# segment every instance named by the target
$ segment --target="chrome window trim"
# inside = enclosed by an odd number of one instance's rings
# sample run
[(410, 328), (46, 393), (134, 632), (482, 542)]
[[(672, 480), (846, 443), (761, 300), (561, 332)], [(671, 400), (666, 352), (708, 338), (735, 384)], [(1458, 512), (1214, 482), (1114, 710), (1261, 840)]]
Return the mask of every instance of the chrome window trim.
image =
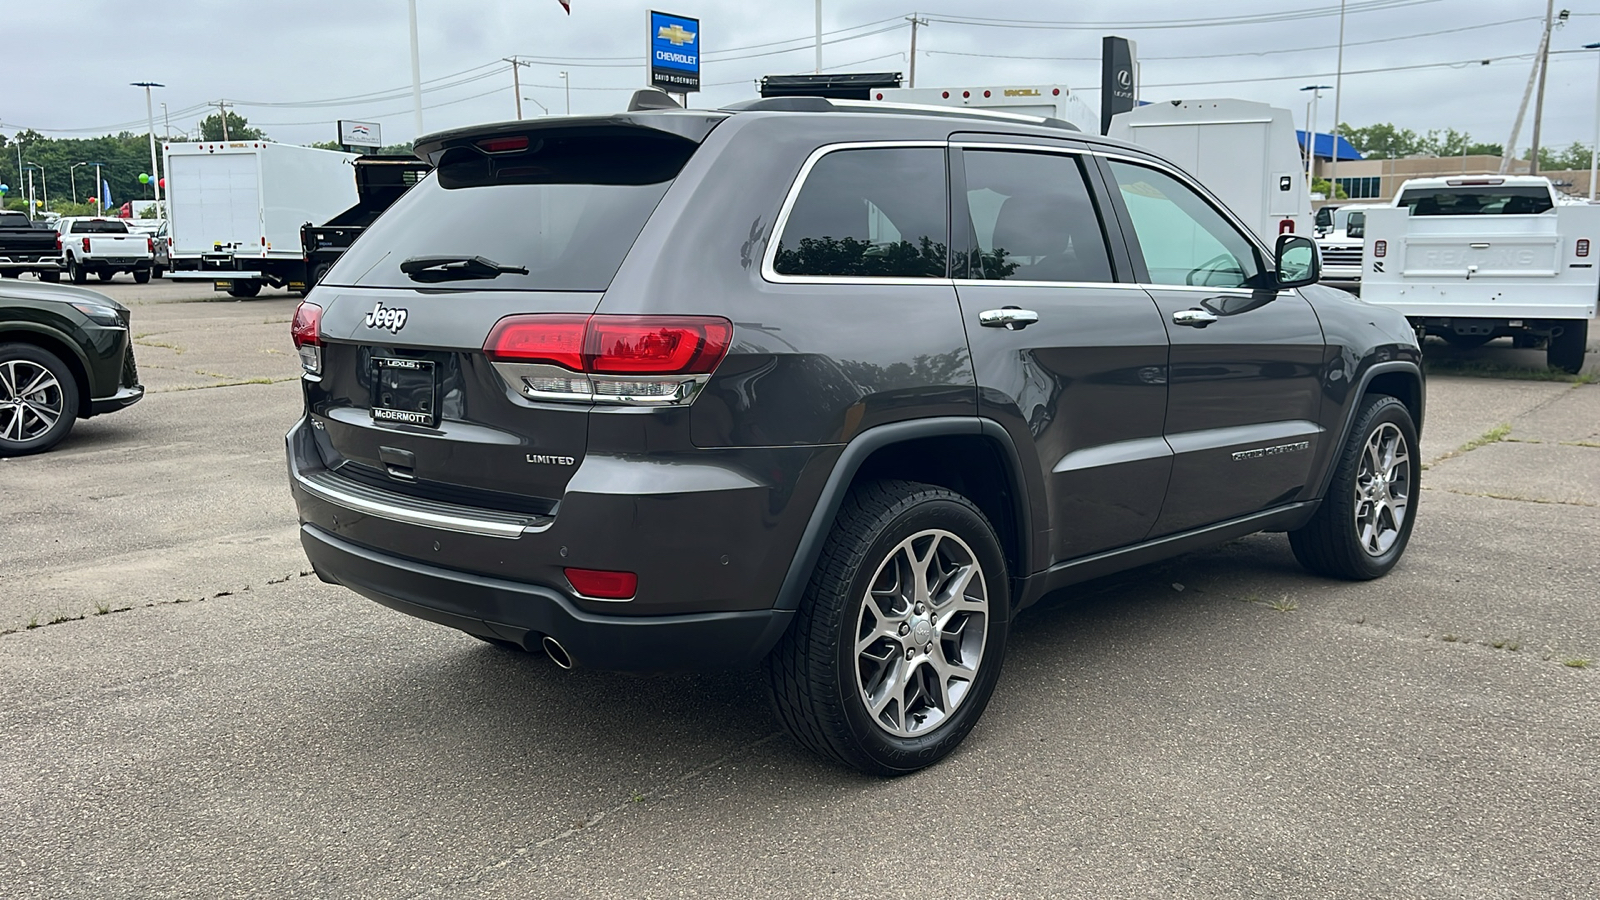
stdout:
[(860, 149), (949, 148), (948, 140), (888, 140), (847, 142), (825, 145), (814, 150), (803, 163), (788, 191), (773, 226), (762, 258), (761, 275), (766, 282), (778, 284), (918, 285), (953, 286), (953, 280), (949, 278), (879, 278), (863, 276), (788, 275), (777, 273), (774, 266), (780, 240), (798, 196), (815, 165), (825, 156), (834, 152)]
[(964, 279), (951, 279), (956, 287), (971, 286), (999, 286), (1092, 289), (1138, 290), (1148, 286), (1127, 282), (1087, 282), (993, 279)]

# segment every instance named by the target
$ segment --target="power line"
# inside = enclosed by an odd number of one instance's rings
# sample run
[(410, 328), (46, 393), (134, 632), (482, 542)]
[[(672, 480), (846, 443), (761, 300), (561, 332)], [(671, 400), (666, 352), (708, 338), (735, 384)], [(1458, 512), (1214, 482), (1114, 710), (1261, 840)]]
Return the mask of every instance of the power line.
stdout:
[[(1103, 21), (1076, 21), (1007, 19), (967, 16), (928, 14), (930, 20), (950, 24), (983, 27), (1073, 30), (1147, 30), (1227, 27), (1309, 20), (1340, 15), (1342, 6), (1335, 4), (1328, 6), (1227, 17), (1210, 17), (1191, 19), (1158, 20), (1139, 22), (1122, 19)], [(1440, 2), (1442, 0), (1368, 0), (1347, 4), (1346, 13), (1351, 14), (1386, 10)]]

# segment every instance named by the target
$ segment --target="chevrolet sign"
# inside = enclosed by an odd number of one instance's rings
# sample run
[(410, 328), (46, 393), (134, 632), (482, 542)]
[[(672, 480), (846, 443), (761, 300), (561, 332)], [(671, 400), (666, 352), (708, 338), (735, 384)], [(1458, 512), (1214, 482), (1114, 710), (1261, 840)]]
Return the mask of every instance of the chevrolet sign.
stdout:
[(649, 35), (649, 66), (652, 85), (668, 92), (683, 93), (700, 90), (700, 56), (699, 49), (700, 29), (698, 20), (651, 10), (648, 15)]

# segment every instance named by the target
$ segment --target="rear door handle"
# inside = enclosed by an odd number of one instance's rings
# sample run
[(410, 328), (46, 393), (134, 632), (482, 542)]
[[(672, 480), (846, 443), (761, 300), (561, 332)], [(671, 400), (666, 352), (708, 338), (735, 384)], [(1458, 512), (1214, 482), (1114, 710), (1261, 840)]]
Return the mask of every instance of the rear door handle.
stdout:
[(1187, 309), (1174, 312), (1171, 319), (1175, 324), (1199, 328), (1204, 328), (1218, 320), (1217, 315), (1202, 309)]
[(979, 313), (979, 321), (981, 326), (988, 327), (1003, 327), (1009, 330), (1019, 330), (1038, 321), (1038, 312), (1010, 306), (999, 309), (986, 310)]

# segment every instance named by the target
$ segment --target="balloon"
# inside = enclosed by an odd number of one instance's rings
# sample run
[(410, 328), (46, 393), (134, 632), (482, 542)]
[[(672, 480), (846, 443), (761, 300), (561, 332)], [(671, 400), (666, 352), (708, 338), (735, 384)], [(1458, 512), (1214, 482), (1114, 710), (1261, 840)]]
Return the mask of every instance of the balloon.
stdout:
[(141, 173), (138, 177), (139, 182), (142, 184), (148, 184), (151, 179), (150, 175), (145, 173)]
[(9, 185), (0, 182), (0, 194), (3, 194), (9, 191)]
[[(166, 186), (166, 182), (164, 177), (159, 180), (159, 187), (165, 190)], [(0, 188), (4, 188), (1, 185)]]

